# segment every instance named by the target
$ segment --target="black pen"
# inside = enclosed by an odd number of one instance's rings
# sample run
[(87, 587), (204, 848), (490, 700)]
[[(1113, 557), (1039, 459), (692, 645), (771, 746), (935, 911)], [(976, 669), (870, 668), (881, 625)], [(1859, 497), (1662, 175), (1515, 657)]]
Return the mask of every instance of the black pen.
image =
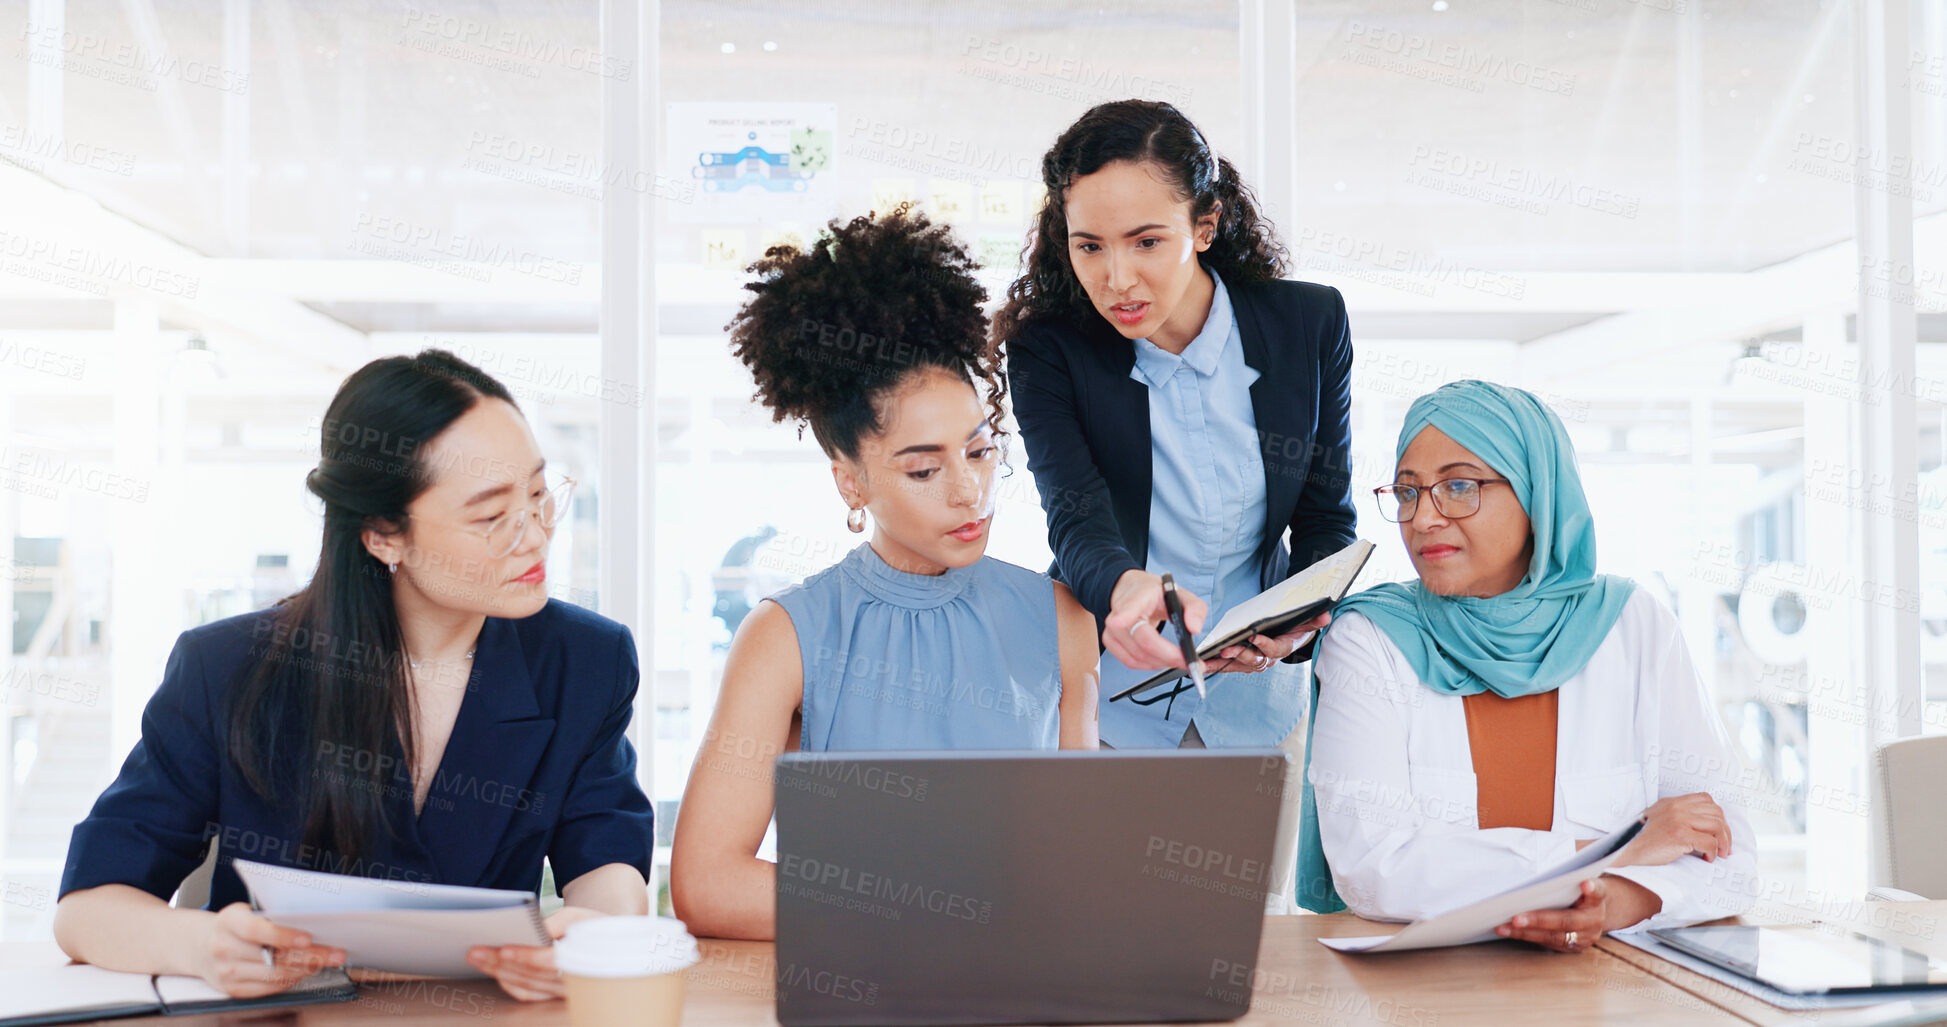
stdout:
[(1201, 698), (1206, 697), (1205, 674), (1205, 664), (1199, 657), (1184, 621), (1184, 609), (1172, 575), (1167, 572), (1161, 576), (1165, 605), (1169, 620), (1176, 632), (1188, 672), (1191, 676)]

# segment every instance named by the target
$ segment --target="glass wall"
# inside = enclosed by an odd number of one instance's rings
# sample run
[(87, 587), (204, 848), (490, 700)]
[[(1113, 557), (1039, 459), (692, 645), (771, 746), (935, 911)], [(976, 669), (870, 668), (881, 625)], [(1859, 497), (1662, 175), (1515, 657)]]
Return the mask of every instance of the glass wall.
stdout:
[[(909, 201), (954, 227), (980, 258), (991, 301), (1015, 274), (1046, 147), (1088, 105), (1131, 96), (1174, 102), (1241, 168), (1289, 152), (1291, 179), (1251, 182), (1279, 209), (1293, 276), (1341, 288), (1353, 317), (1355, 471), (1361, 535), (1381, 545), (1367, 580), (1410, 576), (1404, 553), (1366, 495), (1391, 475), (1394, 436), (1411, 399), (1453, 378), (1486, 377), (1535, 389), (1564, 417), (1583, 460), (1606, 570), (1635, 578), (1675, 609), (1729, 731), (1742, 747), (1767, 870), (1803, 890), (1865, 835), (1806, 829), (1828, 816), (1864, 823), (1865, 710), (1856, 690), (1866, 611), (1919, 611), (1920, 727), (1947, 729), (1947, 366), (1947, 10), (1914, 3), (1901, 68), (1912, 138), (1892, 150), (1864, 141), (1852, 4), (1625, 0), (1240, 4), (661, 2), (660, 51), (645, 63), (603, 36), (595, 2), (308, 5), (235, 1), (190, 7), (33, 0), (0, 14), (15, 60), (0, 63), (0, 504), (12, 645), (0, 651), (7, 715), (0, 737), (0, 938), (45, 938), (69, 829), (121, 763), (177, 631), (272, 602), (303, 584), (316, 558), (318, 511), (303, 489), (327, 399), (345, 374), (374, 356), (445, 346), (504, 380), (522, 402), (551, 461), (584, 483), (553, 565), (557, 597), (599, 609), (604, 410), (653, 417), (655, 582), (637, 631), (650, 645), (642, 731), (664, 847), (735, 627), (761, 597), (832, 563), (854, 544), (823, 453), (794, 425), (772, 423), (725, 343), (748, 263), (773, 242), (812, 239), (825, 221)], [(654, 205), (654, 396), (604, 369), (598, 331), (601, 276), (602, 196), (640, 192)], [(1860, 283), (1909, 292), (1918, 314), (1917, 374), (1895, 374), (1860, 355)], [(1907, 596), (1859, 573), (1858, 542), (1890, 495), (1914, 504), (1920, 584)], [(654, 168), (603, 154), (602, 85), (656, 75)], [(1038, 569), (1049, 561), (1040, 504), (1017, 441), (992, 534), (992, 554)], [(1856, 458), (1867, 425), (1900, 393), (1916, 403), (1916, 479), (1875, 481)], [(1914, 258), (1882, 266), (1858, 255), (1861, 193), (1911, 199)], [(1292, 118), (1256, 119), (1255, 66), (1291, 89)]]
[[(10, 58), (0, 64), (0, 515), (11, 638), (0, 746), (0, 938), (46, 938), (70, 831), (122, 763), (179, 631), (276, 602), (307, 582), (319, 555), (320, 506), (302, 485), (317, 458), (326, 405), (344, 376), (374, 357), (446, 347), (500, 377), (525, 409), (551, 466), (584, 483), (551, 560), (550, 589), (563, 600), (596, 607), (599, 404), (647, 400), (602, 390), (597, 336), (599, 185), (580, 177), (578, 161), (598, 156), (597, 72), (584, 65), (599, 41), (594, 4), (531, 7), (383, 5), (358, 9), (273, 2), (158, 6), (36, 1), (0, 10)], [(536, 155), (526, 143), (539, 131), (555, 149)]]

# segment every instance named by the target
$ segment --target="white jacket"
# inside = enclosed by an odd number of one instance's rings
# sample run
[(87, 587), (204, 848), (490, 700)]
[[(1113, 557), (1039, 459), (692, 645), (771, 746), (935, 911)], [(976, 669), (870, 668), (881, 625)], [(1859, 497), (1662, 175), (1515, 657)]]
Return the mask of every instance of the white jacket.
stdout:
[(1354, 610), (1335, 620), (1314, 665), (1319, 697), (1310, 764), (1323, 846), (1338, 891), (1351, 910), (1371, 919), (1414, 920), (1501, 891), (1572, 856), (1577, 840), (1598, 838), (1641, 814), (1655, 799), (1707, 790), (1723, 809), (1732, 830), (1733, 855), (1711, 862), (1690, 854), (1664, 866), (1634, 866), (1612, 870), (1661, 896), (1663, 909), (1639, 928), (1677, 926), (1741, 913), (1757, 893), (1755, 839), (1740, 804), (1740, 762), (1689, 658), (1674, 616), (1640, 587), (1586, 666), (1560, 687), (1553, 829), (1478, 828), (1476, 784), (1462, 699), (1426, 689), (1399, 650), (1376, 624)]

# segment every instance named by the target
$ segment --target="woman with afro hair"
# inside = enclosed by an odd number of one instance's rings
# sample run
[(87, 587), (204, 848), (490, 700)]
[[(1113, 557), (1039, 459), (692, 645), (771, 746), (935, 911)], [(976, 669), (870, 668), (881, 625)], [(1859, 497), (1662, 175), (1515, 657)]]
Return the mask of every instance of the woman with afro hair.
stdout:
[(1049, 577), (984, 555), (995, 504), (1003, 387), (987, 347), (987, 325), (973, 261), (947, 230), (904, 206), (890, 213), (838, 222), (809, 250), (773, 246), (756, 265), (751, 297), (730, 324), (732, 350), (754, 375), (759, 399), (775, 417), (807, 423), (827, 456), (849, 528), (871, 536), (835, 565), (766, 600), (739, 626), (727, 659), (718, 701), (688, 782), (672, 856), (671, 895), (677, 914), (699, 935), (769, 940), (775, 931), (775, 866), (756, 857), (772, 814), (772, 761), (782, 751), (1094, 748), (1097, 650), (1094, 620), (1067, 589)]

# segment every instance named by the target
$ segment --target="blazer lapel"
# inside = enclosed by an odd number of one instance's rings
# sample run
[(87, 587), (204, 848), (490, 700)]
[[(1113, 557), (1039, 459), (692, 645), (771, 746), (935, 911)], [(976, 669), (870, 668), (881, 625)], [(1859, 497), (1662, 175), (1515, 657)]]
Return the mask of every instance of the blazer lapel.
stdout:
[(558, 797), (538, 797), (530, 789), (534, 770), (552, 738), (555, 720), (540, 718), (533, 684), (513, 621), (489, 617), (484, 624), (468, 689), (418, 823), (419, 836), (447, 883), (472, 884), (483, 881), (512, 817)]
[(1131, 376), (1135, 366), (1135, 346), (1100, 316), (1091, 316), (1090, 352), (1100, 363), (1105, 395), (1089, 397), (1088, 437), (1106, 441), (1092, 453), (1101, 464), (1105, 481), (1126, 483), (1127, 487), (1117, 490), (1127, 498), (1113, 511), (1135, 561), (1145, 563), (1153, 475), (1148, 386)]
[[(1233, 286), (1229, 294), (1237, 315), (1245, 362), (1260, 375), (1250, 387), (1253, 412), (1266, 481), (1266, 503), (1263, 544), (1273, 548), (1282, 540), (1302, 476), (1290, 473), (1294, 458), (1302, 461), (1310, 442), (1309, 435), (1299, 433), (1294, 415), (1299, 397), (1291, 395), (1282, 365), (1283, 347), (1272, 346), (1259, 288)], [(1303, 440), (1298, 453), (1287, 453), (1295, 438)]]

